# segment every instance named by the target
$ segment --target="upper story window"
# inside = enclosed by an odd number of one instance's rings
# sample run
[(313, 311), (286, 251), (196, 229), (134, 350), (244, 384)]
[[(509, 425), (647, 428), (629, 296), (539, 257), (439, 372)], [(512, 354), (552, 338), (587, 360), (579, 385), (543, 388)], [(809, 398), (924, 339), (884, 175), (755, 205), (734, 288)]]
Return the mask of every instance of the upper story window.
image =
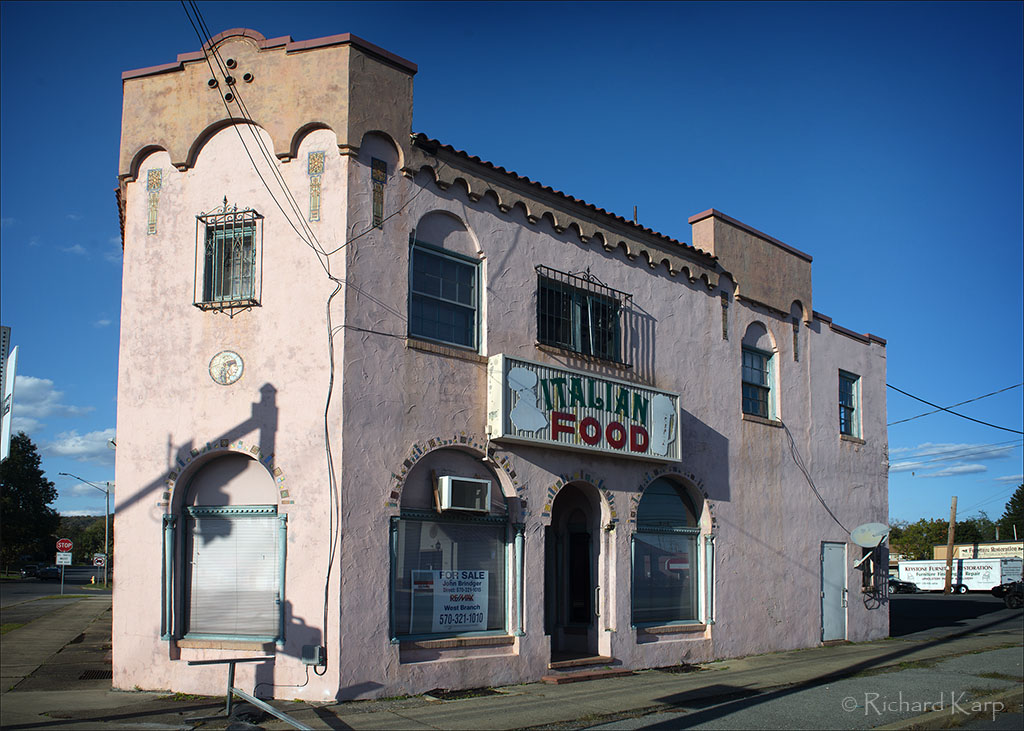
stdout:
[(226, 197), (220, 209), (197, 216), (197, 271), (194, 303), (202, 309), (226, 309), (259, 305), (260, 295), (258, 258), (262, 249), (262, 215), (251, 209), (238, 210), (237, 205), (229, 207)]
[(858, 376), (844, 371), (839, 371), (839, 430), (842, 435), (860, 438), (860, 416), (859, 412), (860, 402), (860, 380)]
[(577, 275), (561, 272), (538, 265), (537, 336), (539, 343), (567, 349), (573, 352), (625, 364), (624, 351), (623, 324), (627, 304), (632, 296), (603, 285), (590, 275)]
[(479, 341), (479, 263), (467, 258), (417, 242), (412, 243), (410, 259), (409, 336), (477, 349)]
[(743, 413), (766, 418), (772, 418), (771, 370), (772, 360), (772, 354), (750, 348), (742, 348), (742, 407)]

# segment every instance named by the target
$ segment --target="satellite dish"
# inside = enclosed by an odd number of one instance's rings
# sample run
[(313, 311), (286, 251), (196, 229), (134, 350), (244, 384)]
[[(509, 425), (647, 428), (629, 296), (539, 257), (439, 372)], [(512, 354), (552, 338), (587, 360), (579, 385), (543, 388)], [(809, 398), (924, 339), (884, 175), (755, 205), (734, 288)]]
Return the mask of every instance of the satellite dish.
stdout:
[(889, 526), (879, 523), (866, 523), (855, 528), (850, 535), (854, 543), (862, 547), (869, 548), (875, 548), (886, 538), (890, 531)]

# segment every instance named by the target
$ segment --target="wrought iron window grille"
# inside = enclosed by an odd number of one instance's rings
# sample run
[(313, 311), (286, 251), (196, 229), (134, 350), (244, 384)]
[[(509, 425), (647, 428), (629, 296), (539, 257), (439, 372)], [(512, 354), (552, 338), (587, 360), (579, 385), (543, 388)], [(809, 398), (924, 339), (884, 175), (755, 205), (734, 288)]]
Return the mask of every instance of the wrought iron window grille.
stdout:
[(232, 317), (240, 312), (260, 305), (262, 284), (262, 215), (252, 209), (239, 210), (237, 204), (229, 205), (225, 196), (222, 206), (196, 216), (196, 258), (193, 305), (200, 309), (222, 312)]
[(629, 366), (627, 355), (630, 351), (627, 322), (632, 303), (632, 295), (615, 289), (605, 284), (587, 270), (580, 272), (564, 272), (539, 265), (535, 267), (538, 276), (537, 301), (537, 340), (541, 344), (569, 350), (580, 355)]

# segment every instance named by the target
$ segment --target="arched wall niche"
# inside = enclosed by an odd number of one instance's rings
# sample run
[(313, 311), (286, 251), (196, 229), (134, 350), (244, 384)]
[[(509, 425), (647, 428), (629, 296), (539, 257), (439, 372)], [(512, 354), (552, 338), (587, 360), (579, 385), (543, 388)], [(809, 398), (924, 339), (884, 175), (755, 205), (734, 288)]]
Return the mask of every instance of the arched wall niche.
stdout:
[(293, 136), (287, 152), (277, 155), (283, 159), (294, 158), (298, 156), (300, 152), (300, 148), (310, 135), (318, 131), (323, 130), (334, 131), (329, 125), (323, 122), (314, 122), (301, 126)]
[(260, 463), (246, 455), (238, 454), (227, 454), (209, 460), (196, 469), (189, 480), (183, 498), (184, 504), (188, 506), (267, 505), (277, 503), (278, 496), (273, 477)]
[(388, 167), (388, 177), (395, 175), (404, 165), (404, 153), (389, 134), (378, 130), (365, 132), (361, 140), (358, 155), (359, 162), (369, 167), (373, 158), (385, 161)]
[(195, 447), (178, 458), (176, 466), (169, 471), (165, 479), (164, 488), (157, 505), (172, 513), (179, 511), (185, 505), (189, 486), (194, 476), (206, 465), (223, 457), (230, 456), (241, 456), (259, 465), (267, 474), (273, 486), (274, 497), (261, 504), (270, 504), (277, 503), (280, 509), (293, 505), (295, 500), (288, 483), (284, 469), (274, 461), (274, 454), (264, 454), (258, 444), (251, 444), (241, 439), (233, 440), (222, 438)]
[(747, 328), (742, 340), (743, 347), (753, 348), (759, 350), (770, 353), (778, 352), (775, 339), (770, 330), (759, 320), (750, 324)]
[(170, 160), (169, 154), (165, 146), (157, 144), (152, 144), (144, 147), (139, 150), (133, 158), (130, 167), (130, 174), (127, 178), (127, 182), (133, 182), (138, 179), (139, 174), (142, 167), (150, 162), (153, 155), (160, 152), (166, 153), (168, 162), (173, 165)]
[[(219, 120), (210, 125), (199, 134), (193, 142), (184, 161), (172, 161), (176, 167), (187, 169), (194, 167), (199, 156), (208, 142), (221, 131), (236, 125), (254, 126), (261, 136), (264, 144), (269, 150), (271, 154), (275, 154), (272, 138), (269, 132), (256, 121), (232, 118)], [(247, 146), (254, 146), (251, 139), (246, 139)], [(250, 134), (246, 131), (242, 131), (243, 136)], [(254, 153), (254, 159), (258, 159)], [(258, 149), (253, 151), (259, 153)]]
[(405, 480), (400, 499), (400, 508), (405, 510), (431, 511), (436, 509), (434, 497), (434, 481), (437, 476), (448, 475), (477, 479), (485, 479), (491, 482), (489, 513), (494, 516), (517, 516), (519, 512), (516, 508), (518, 497), (515, 492), (508, 489), (498, 472), (482, 459), (483, 455), (467, 449), (446, 447), (429, 452), (411, 468)]
[(482, 252), (477, 239), (458, 216), (447, 211), (435, 210), (424, 215), (417, 223), (413, 233), (416, 240), (427, 244), (469, 257), (477, 258)]

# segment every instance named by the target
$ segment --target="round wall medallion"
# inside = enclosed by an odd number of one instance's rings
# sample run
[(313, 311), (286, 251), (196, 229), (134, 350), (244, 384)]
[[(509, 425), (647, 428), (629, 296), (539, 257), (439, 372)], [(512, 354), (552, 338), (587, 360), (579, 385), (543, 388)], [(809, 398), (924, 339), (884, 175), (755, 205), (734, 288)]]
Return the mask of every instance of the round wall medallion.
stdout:
[(211, 359), (209, 366), (210, 377), (218, 384), (227, 386), (236, 382), (242, 377), (244, 365), (242, 358), (235, 352), (226, 350), (218, 353)]

